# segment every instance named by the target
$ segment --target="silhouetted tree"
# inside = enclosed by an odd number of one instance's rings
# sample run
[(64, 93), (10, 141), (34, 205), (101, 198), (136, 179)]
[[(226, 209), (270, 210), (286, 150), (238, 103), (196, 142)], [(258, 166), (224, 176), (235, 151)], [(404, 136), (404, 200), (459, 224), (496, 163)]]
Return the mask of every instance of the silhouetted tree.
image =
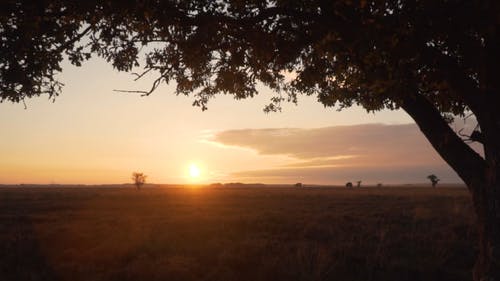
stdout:
[(352, 182), (347, 182), (346, 184), (346, 188), (353, 188), (353, 186)]
[(357, 181), (357, 187), (360, 188), (361, 186), (362, 181)]
[(303, 188), (303, 184), (301, 183), (297, 183), (293, 186), (301, 188), (302, 186)]
[(432, 174), (426, 177), (431, 181), (432, 187), (434, 187), (435, 188), (437, 184), (440, 180), (436, 175)]
[(147, 177), (145, 174), (137, 172), (133, 172), (132, 175), (132, 179), (134, 183), (138, 190), (139, 189), (146, 183), (146, 179)]
[[(266, 110), (277, 110), (284, 99), (295, 102), (298, 94), (315, 95), (323, 105), (344, 108), (356, 104), (370, 111), (385, 109), (403, 109), (412, 117), (435, 149), (466, 183), (472, 196), (479, 229), (479, 256), (475, 266), (474, 280), (500, 280), (500, 110), (500, 80), (497, 75), (500, 62), (500, 31), (499, 21), (500, 1), (423, 0), (337, 1), (314, 0), (306, 1), (232, 1), (226, 0), (154, 1), (91, 0), (87, 1), (48, 0), (44, 1), (1, 1), (0, 9), (0, 100), (18, 102), (27, 98), (44, 94), (53, 97), (58, 96), (62, 85), (56, 78), (61, 69), (61, 62), (65, 56), (75, 65), (79, 65), (94, 54), (104, 58), (120, 71), (130, 71), (139, 64), (139, 50), (146, 50), (144, 70), (136, 74), (138, 79), (149, 73), (157, 77), (150, 89), (138, 92), (149, 95), (163, 82), (176, 82), (176, 94), (194, 94), (194, 104), (206, 110), (207, 102), (217, 94), (232, 94), (237, 100), (258, 94), (256, 87), (259, 82), (278, 92)], [(483, 144), (484, 156), (475, 152), (449, 127), (450, 114), (475, 114), (479, 127), (466, 139)], [(141, 48), (153, 42), (155, 48)]]

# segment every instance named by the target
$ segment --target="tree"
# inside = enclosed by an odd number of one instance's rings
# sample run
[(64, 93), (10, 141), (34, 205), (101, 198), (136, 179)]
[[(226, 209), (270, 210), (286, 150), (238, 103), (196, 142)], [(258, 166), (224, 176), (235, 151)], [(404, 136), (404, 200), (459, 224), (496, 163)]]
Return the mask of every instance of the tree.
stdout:
[(431, 181), (431, 183), (433, 188), (435, 188), (437, 184), (440, 180), (436, 175), (432, 174), (426, 177)]
[[(194, 104), (205, 110), (209, 100), (220, 93), (232, 94), (237, 100), (257, 95), (256, 84), (262, 83), (278, 93), (266, 110), (279, 110), (280, 101), (296, 102), (298, 94), (315, 95), (323, 105), (344, 108), (356, 104), (370, 111), (385, 109), (403, 109), (414, 119), (422, 132), (436, 150), (468, 186), (478, 220), (479, 254), (474, 271), (474, 280), (500, 280), (500, 114), (497, 108), (500, 103), (500, 81), (497, 68), (500, 64), (500, 2), (496, 0), (469, 1), (453, 0), (382, 0), (378, 1), (318, 0), (305, 1), (265, 0), (120, 1), (116, 0), (99, 1), (46, 0), (42, 1), (3, 1), (0, 6), (0, 100), (18, 102), (27, 98), (45, 94), (53, 98), (59, 94), (62, 84), (55, 79), (64, 56), (77, 66), (94, 54), (104, 58), (120, 71), (130, 71), (139, 65), (139, 50), (146, 50), (143, 70), (135, 75), (138, 79), (146, 75), (157, 75), (151, 89), (136, 92), (150, 95), (160, 83), (176, 82), (176, 94), (194, 94)], [(478, 127), (466, 140), (457, 135), (449, 126), (450, 116), (474, 114)], [(477, 141), (482, 145), (484, 153), (480, 154), (469, 147), (465, 141)]]
[(147, 175), (146, 175), (142, 173), (137, 172), (133, 172), (132, 175), (131, 179), (132, 179), (134, 183), (138, 190), (139, 189), (146, 183), (146, 181)]
[(360, 188), (361, 186), (362, 181), (360, 180), (358, 181), (357, 182), (357, 187)]

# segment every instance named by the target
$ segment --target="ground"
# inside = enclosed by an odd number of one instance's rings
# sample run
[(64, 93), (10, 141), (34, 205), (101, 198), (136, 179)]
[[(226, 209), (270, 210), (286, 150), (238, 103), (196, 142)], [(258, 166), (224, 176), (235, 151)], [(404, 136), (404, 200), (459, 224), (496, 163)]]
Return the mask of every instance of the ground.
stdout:
[(259, 187), (145, 188), (138, 190), (132, 188), (80, 187), (22, 187), (0, 188), (0, 280), (8, 281), (107, 280), (125, 281), (130, 280), (208, 281), (281, 280), (364, 280), (471, 280), (471, 270), (476, 252), (476, 236), (471, 201), (465, 188), (395, 187), (347, 189), (318, 187), (309, 188)]

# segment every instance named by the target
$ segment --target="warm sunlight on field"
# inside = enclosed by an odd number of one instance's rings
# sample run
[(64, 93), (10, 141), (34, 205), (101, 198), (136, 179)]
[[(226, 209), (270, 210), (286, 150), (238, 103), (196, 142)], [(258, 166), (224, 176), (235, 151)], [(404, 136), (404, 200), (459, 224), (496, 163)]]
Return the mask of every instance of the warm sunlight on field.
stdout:
[(144, 188), (139, 192), (134, 188), (19, 188), (0, 188), (0, 281), (85, 281), (89, 280), (132, 281), (144, 280), (153, 281), (234, 281), (312, 281), (334, 280), (351, 281), (365, 280), (446, 281), (470, 281), (476, 235), (473, 226), (472, 206), (465, 188), (364, 188), (349, 190), (342, 188), (277, 188), (239, 187), (202, 188), (193, 193), (191, 188)]

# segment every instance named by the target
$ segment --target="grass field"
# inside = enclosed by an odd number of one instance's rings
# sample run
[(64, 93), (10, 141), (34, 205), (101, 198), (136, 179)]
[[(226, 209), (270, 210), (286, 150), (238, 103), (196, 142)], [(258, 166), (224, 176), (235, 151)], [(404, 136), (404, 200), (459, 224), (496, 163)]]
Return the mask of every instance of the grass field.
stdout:
[(167, 280), (171, 281), (210, 280), (216, 281), (235, 280), (341, 280), (471, 280), (471, 270), (475, 257), (476, 236), (471, 202), (465, 189), (453, 188), (365, 188), (348, 190), (339, 188), (148, 188), (139, 191), (125, 188), (0, 188), (0, 281), (111, 280)]

